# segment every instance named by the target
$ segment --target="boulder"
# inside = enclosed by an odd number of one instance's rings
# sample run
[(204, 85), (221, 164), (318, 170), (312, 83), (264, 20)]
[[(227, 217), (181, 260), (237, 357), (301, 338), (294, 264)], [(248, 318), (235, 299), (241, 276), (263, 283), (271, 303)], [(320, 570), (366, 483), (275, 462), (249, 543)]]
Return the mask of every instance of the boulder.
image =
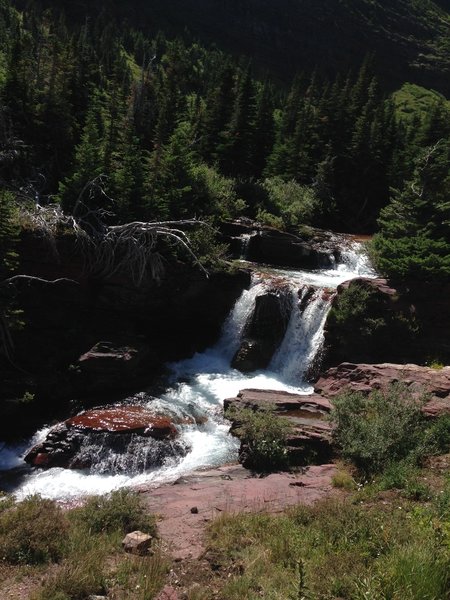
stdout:
[(384, 388), (391, 384), (399, 382), (408, 387), (414, 394), (419, 395), (425, 393), (429, 395), (429, 399), (424, 408), (424, 412), (430, 416), (437, 416), (450, 413), (450, 367), (436, 369), (410, 364), (401, 365), (388, 363), (380, 364), (362, 364), (344, 363), (336, 367), (330, 368), (322, 375), (313, 388), (316, 393), (331, 399), (344, 390), (348, 390), (368, 394), (374, 389)]
[[(224, 400), (224, 410), (234, 409), (269, 410), (273, 412), (274, 418), (279, 417), (285, 418), (290, 426), (285, 440), (288, 453), (288, 461), (290, 465), (321, 464), (328, 462), (332, 454), (331, 441), (331, 427), (326, 417), (331, 407), (329, 400), (318, 395), (304, 395), (294, 394), (282, 391), (248, 389), (240, 391), (237, 397)], [(246, 450), (245, 444), (241, 444), (239, 455), (241, 463), (245, 466)], [(231, 416), (232, 420), (231, 432), (235, 433), (240, 423)]]
[(232, 361), (232, 367), (244, 372), (249, 372), (266, 368), (269, 364), (273, 355), (280, 344), (285, 334), (289, 320), (292, 299), (289, 288), (273, 289), (264, 294), (257, 297), (254, 310), (245, 327), (241, 345)]
[(123, 406), (111, 408), (87, 411), (56, 426), (51, 430), (44, 441), (31, 449), (25, 457), (25, 461), (35, 467), (48, 468), (57, 467), (77, 469), (87, 469), (94, 467), (101, 472), (140, 472), (148, 468), (162, 465), (169, 458), (177, 458), (185, 455), (188, 449), (185, 443), (178, 439), (178, 431), (170, 418), (155, 415), (143, 407), (137, 406)]
[(82, 372), (91, 373), (96, 375), (115, 376), (121, 376), (132, 373), (137, 367), (142, 360), (143, 354), (145, 354), (143, 347), (138, 348), (135, 343), (133, 346), (126, 345), (124, 346), (118, 345), (110, 341), (101, 341), (78, 359), (78, 364)]
[(429, 284), (425, 285), (415, 282), (407, 282), (398, 286), (385, 279), (357, 278), (339, 285), (325, 325), (325, 346), (324, 368), (336, 366), (344, 362), (375, 364), (385, 362), (402, 364), (407, 363), (423, 364), (432, 360), (450, 364), (450, 304), (448, 300), (450, 292), (450, 285)]
[(144, 556), (149, 554), (152, 542), (153, 537), (140, 531), (135, 531), (126, 535), (122, 542), (122, 546), (125, 552), (130, 553), (135, 555)]
[(250, 239), (246, 258), (250, 261), (270, 264), (278, 266), (285, 266), (310, 269), (313, 269), (334, 264), (334, 258), (333, 253), (326, 249), (322, 249), (303, 239), (295, 235), (288, 233), (272, 229), (260, 230), (257, 235), (253, 235)]

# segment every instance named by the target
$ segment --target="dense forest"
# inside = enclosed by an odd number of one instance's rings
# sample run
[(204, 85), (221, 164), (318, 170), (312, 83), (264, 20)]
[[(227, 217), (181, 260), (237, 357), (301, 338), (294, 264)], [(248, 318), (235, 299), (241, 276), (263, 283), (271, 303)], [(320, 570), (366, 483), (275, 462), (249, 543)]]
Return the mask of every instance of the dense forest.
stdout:
[[(430, 92), (423, 106), (416, 102), (417, 86), (407, 84), (393, 95), (377, 76), (377, 55), (360, 56), (357, 69), (343, 63), (331, 78), (320, 65), (311, 73), (311, 65), (296, 74), (289, 85), (279, 84), (269, 69), (263, 79), (248, 57), (235, 58), (214, 47), (182, 37), (167, 37), (161, 30), (150, 37), (141, 30), (118, 22), (117, 11), (99, 11), (91, 19), (68, 19), (62, 9), (41, 8), (34, 2), (23, 13), (4, 0), (0, 2), (1, 195), (3, 254), (7, 254), (7, 240), (13, 238), (11, 219), (15, 203), (59, 203), (67, 214), (91, 216), (90, 227), (99, 227), (99, 209), (104, 223), (204, 218), (216, 221), (245, 216), (279, 228), (297, 229), (305, 224), (356, 233), (381, 231), (373, 247), (382, 271), (400, 278), (413, 275), (423, 279), (441, 279), (450, 272), (449, 192), (450, 108), (444, 96)], [(443, 41), (439, 50), (448, 58)]]

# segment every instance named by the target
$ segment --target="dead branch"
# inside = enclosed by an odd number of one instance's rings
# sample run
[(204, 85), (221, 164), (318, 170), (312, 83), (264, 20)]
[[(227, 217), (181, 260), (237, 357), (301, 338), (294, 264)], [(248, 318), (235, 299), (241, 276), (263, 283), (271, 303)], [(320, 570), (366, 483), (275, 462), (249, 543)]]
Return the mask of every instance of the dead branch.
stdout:
[(78, 197), (72, 215), (66, 215), (58, 204), (43, 206), (34, 203), (21, 207), (22, 220), (46, 238), (54, 252), (57, 253), (56, 241), (57, 235), (61, 230), (72, 231), (81, 245), (85, 257), (88, 270), (101, 277), (108, 278), (120, 272), (128, 272), (134, 284), (139, 285), (147, 278), (154, 280), (160, 280), (164, 272), (164, 257), (160, 250), (160, 241), (169, 240), (182, 249), (208, 278), (208, 273), (194, 252), (188, 235), (182, 228), (212, 227), (207, 223), (193, 219), (174, 221), (143, 222), (139, 221), (118, 225), (107, 226), (104, 221), (113, 214), (104, 209), (90, 209), (83, 200), (86, 194), (99, 193), (111, 200), (104, 192), (103, 187), (105, 176), (101, 175), (86, 184)]

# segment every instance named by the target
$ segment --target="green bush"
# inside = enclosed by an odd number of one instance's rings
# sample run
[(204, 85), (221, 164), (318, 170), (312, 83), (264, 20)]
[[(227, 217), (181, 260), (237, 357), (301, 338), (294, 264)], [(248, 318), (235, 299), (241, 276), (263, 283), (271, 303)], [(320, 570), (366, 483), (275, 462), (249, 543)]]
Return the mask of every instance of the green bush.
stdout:
[(262, 183), (262, 187), (267, 194), (268, 207), (269, 211), (280, 217), (285, 227), (296, 227), (300, 225), (311, 224), (316, 213), (319, 209), (319, 200), (312, 188), (298, 183), (295, 180), (285, 181), (280, 177), (266, 178)]
[(146, 513), (139, 496), (127, 489), (123, 489), (112, 492), (109, 496), (96, 496), (89, 498), (84, 506), (71, 512), (71, 517), (78, 523), (85, 527), (91, 533), (127, 533), (136, 530), (141, 530), (152, 535), (156, 533), (154, 518)]
[(270, 410), (235, 409), (227, 412), (225, 416), (237, 424), (233, 431), (241, 441), (241, 460), (246, 466), (259, 471), (267, 471), (286, 467), (288, 463), (288, 454), (286, 446), (286, 441), (290, 428), (287, 420), (277, 416)]
[(425, 419), (421, 410), (425, 399), (415, 399), (403, 385), (396, 384), (382, 390), (375, 390), (367, 397), (360, 393), (345, 392), (334, 399), (331, 417), (334, 424), (334, 440), (340, 448), (344, 458), (352, 461), (366, 477), (382, 471), (393, 462), (400, 461), (415, 454), (415, 459), (419, 459), (426, 429)]
[(0, 559), (11, 564), (37, 564), (57, 561), (62, 557), (68, 528), (68, 523), (65, 513), (52, 501), (43, 499), (37, 496), (32, 496), (12, 507), (8, 508), (0, 513)]

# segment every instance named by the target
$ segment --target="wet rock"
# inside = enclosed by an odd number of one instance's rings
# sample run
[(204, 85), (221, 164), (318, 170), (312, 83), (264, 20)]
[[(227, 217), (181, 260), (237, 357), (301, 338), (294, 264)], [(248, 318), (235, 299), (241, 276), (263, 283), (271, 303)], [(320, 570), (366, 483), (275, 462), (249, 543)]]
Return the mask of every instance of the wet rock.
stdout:
[(137, 406), (128, 406), (124, 407), (119, 407), (86, 411), (66, 421), (65, 423), (67, 427), (99, 432), (118, 433), (135, 433), (161, 439), (177, 436), (178, 432), (170, 418), (155, 415), (144, 408)]
[(126, 535), (122, 542), (122, 546), (125, 552), (130, 553), (136, 555), (143, 556), (148, 555), (151, 547), (153, 537), (140, 531), (135, 531)]
[(306, 285), (299, 290), (299, 309), (302, 314), (309, 304), (317, 290), (314, 286)]
[(178, 439), (178, 431), (170, 418), (154, 415), (143, 407), (127, 406), (87, 411), (54, 427), (43, 442), (32, 448), (26, 456), (25, 461), (35, 467), (48, 468), (57, 467), (77, 469), (88, 469), (94, 466), (98, 472), (140, 472), (148, 468), (162, 465), (169, 458), (177, 458), (185, 455), (188, 449), (187, 445)]
[(288, 288), (281, 288), (256, 297), (254, 310), (244, 330), (242, 343), (232, 361), (232, 367), (244, 372), (249, 372), (266, 368), (282, 340), (286, 331), (289, 320), (291, 305), (291, 294)]
[(333, 263), (329, 250), (319, 248), (295, 235), (275, 230), (264, 230), (251, 237), (247, 253), (247, 259), (254, 262), (265, 263), (280, 266), (286, 266), (310, 269), (318, 268), (324, 266), (331, 266)]
[[(321, 464), (328, 462), (332, 454), (331, 441), (331, 427), (326, 417), (331, 408), (331, 402), (319, 395), (299, 395), (281, 391), (248, 389), (240, 391), (237, 397), (224, 400), (224, 411), (235, 409), (268, 410), (273, 412), (274, 418), (279, 417), (285, 418), (290, 426), (285, 440), (288, 454), (289, 465)], [(245, 444), (241, 444), (240, 453), (240, 461), (245, 466), (247, 452)], [(235, 432), (240, 423), (232, 418), (231, 433)]]
[(374, 389), (381, 389), (398, 382), (408, 387), (412, 393), (419, 396), (425, 393), (429, 395), (429, 399), (424, 408), (424, 412), (430, 416), (437, 416), (450, 413), (450, 367), (436, 369), (410, 364), (401, 365), (389, 363), (377, 364), (362, 364), (344, 363), (336, 367), (330, 368), (322, 375), (315, 385), (315, 392), (331, 399), (344, 390), (348, 390), (368, 394)]

